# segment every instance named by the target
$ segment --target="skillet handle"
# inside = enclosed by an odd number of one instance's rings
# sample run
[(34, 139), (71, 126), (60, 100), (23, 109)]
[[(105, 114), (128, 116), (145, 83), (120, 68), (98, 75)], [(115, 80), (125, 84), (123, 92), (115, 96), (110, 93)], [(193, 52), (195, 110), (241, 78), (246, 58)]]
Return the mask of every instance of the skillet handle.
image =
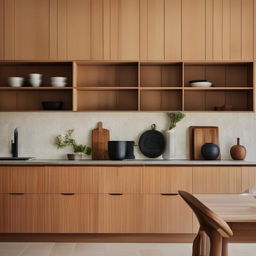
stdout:
[(152, 124), (151, 127), (152, 130), (156, 130), (156, 124)]

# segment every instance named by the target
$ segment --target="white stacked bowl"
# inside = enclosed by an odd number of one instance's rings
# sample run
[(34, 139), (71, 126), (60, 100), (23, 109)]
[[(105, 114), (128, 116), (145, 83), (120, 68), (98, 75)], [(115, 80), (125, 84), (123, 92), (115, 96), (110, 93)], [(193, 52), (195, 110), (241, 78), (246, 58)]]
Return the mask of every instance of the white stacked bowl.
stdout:
[(9, 86), (14, 87), (21, 87), (24, 81), (24, 78), (22, 77), (8, 77), (8, 82)]
[(42, 74), (38, 74), (34, 73), (33, 74), (29, 74), (29, 81), (31, 85), (31, 86), (35, 87), (39, 87), (41, 85), (42, 81)]
[(51, 77), (51, 86), (56, 87), (62, 87), (66, 86), (66, 82), (67, 78), (65, 77)]

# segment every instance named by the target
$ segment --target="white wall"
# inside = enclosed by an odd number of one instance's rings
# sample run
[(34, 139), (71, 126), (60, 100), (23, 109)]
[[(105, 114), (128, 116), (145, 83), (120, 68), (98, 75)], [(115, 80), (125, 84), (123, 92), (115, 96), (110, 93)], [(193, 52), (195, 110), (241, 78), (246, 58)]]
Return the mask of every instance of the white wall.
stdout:
[[(81, 113), (44, 113), (40, 112), (26, 113), (13, 113), (0, 113), (0, 156), (6, 156), (10, 155), (10, 141), (15, 127), (19, 127), (20, 141), (19, 149), (20, 151), (20, 156), (33, 156), (42, 159), (64, 159), (66, 154), (71, 150), (65, 149), (57, 150), (53, 143), (55, 136), (71, 128), (75, 128), (75, 136), (80, 143), (90, 144), (91, 140), (91, 130), (95, 128), (98, 121), (103, 121), (104, 127), (110, 130), (111, 135), (111, 140), (134, 140), (138, 142), (139, 135), (145, 130), (149, 129), (152, 123), (156, 123), (158, 131), (166, 128), (168, 119), (165, 113)], [(236, 137), (241, 137), (241, 143), (247, 147), (247, 160), (256, 160), (256, 114), (250, 113), (186, 113), (186, 118), (178, 124), (176, 132), (177, 154), (177, 159), (185, 159), (189, 157), (188, 136), (188, 127), (198, 125), (219, 126), (220, 130), (220, 138), (222, 159), (230, 159), (229, 150), (232, 145), (236, 143)], [(138, 149), (135, 150), (137, 158), (143, 158)]]

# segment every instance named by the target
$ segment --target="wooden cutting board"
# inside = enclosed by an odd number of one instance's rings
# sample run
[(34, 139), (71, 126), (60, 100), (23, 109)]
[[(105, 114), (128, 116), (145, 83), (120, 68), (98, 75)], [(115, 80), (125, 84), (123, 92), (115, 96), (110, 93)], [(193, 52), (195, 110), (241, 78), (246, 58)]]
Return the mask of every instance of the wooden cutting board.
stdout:
[[(203, 158), (201, 154), (201, 148), (203, 144), (208, 143), (214, 143), (218, 145), (219, 145), (219, 128), (215, 126), (191, 126), (189, 129), (190, 149), (190, 159), (195, 160), (203, 160)], [(219, 160), (220, 158), (220, 154), (218, 158)]]
[(110, 135), (110, 134), (109, 130), (105, 129), (103, 129), (103, 123), (101, 122), (98, 123), (98, 128), (92, 130), (92, 159), (95, 160), (107, 160), (108, 158), (108, 143)]

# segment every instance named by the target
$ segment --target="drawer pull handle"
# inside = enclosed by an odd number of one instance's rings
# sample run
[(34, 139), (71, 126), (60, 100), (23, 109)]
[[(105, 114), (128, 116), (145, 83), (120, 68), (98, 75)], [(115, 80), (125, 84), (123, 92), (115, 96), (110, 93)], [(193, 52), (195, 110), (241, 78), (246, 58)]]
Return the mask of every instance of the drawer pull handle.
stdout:
[(61, 193), (61, 195), (66, 195), (67, 196), (71, 195), (75, 195), (75, 193)]
[(24, 195), (26, 193), (18, 192), (11, 192), (13, 193), (9, 193), (9, 195)]
[(177, 193), (159, 193), (163, 196), (177, 196), (179, 194)]
[(118, 196), (124, 195), (121, 193), (109, 193), (109, 195)]

